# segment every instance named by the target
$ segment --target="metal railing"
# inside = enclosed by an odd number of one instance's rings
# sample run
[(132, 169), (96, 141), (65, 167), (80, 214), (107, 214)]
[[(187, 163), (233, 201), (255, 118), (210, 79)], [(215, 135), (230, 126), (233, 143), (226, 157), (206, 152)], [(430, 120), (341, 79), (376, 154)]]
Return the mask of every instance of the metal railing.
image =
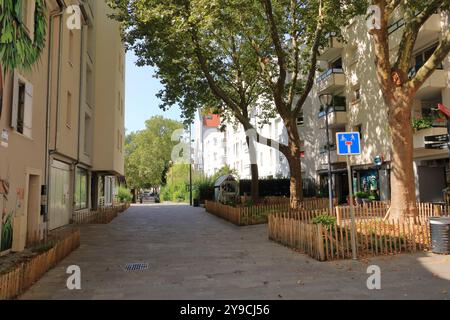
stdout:
[(326, 117), (325, 116), (326, 114), (330, 114), (336, 112), (345, 112), (346, 110), (346, 106), (344, 105), (345, 106), (340, 105), (342, 106), (331, 106), (328, 108), (328, 112), (327, 112), (324, 110), (319, 112), (318, 114), (318, 118)]
[(317, 78), (316, 82), (319, 83), (325, 80), (331, 76), (331, 75), (336, 74), (343, 74), (344, 72), (342, 68), (331, 68), (329, 69), (323, 73)]

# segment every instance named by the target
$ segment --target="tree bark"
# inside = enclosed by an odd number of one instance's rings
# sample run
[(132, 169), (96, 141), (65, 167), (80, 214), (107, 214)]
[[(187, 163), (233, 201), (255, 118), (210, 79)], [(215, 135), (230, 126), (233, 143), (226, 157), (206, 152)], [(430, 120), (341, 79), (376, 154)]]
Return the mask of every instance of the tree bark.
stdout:
[(289, 165), (290, 171), (290, 206), (293, 210), (299, 208), (300, 204), (303, 200), (303, 196), (302, 175), (301, 169), (300, 140), (298, 130), (296, 123), (296, 119), (291, 119), (290, 121), (286, 121), (286, 127), (288, 134), (288, 141), (289, 153), (285, 154)]
[(258, 203), (259, 201), (259, 178), (258, 165), (256, 164), (251, 164), (251, 196), (253, 203)]
[(414, 132), (411, 123), (411, 99), (405, 94), (400, 94), (396, 93), (393, 100), (389, 101), (389, 121), (391, 132), (392, 145), (391, 150), (391, 207), (388, 218), (391, 220), (403, 220), (406, 218), (415, 218), (417, 214), (415, 187), (415, 181), (413, 165), (413, 136)]

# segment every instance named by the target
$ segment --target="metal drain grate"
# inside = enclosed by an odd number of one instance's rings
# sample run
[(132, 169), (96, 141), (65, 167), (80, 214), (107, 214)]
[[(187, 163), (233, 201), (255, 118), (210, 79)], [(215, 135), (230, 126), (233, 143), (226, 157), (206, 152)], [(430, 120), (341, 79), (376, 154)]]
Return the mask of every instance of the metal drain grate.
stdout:
[(134, 271), (147, 270), (149, 267), (148, 263), (130, 263), (125, 265), (125, 271)]

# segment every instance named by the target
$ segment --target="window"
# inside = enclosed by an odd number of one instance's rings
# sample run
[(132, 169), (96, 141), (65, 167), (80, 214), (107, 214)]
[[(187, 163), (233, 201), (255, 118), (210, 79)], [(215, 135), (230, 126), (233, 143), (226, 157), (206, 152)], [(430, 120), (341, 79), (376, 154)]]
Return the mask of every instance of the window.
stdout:
[(88, 106), (92, 108), (94, 104), (94, 88), (93, 73), (90, 65), (88, 64), (87, 63), (86, 72), (86, 102)]
[(354, 130), (355, 132), (359, 132), (361, 138), (362, 136), (362, 124), (358, 124), (360, 125), (355, 126)]
[(75, 191), (74, 195), (75, 205), (75, 210), (87, 209), (88, 205), (88, 175), (86, 170), (81, 168), (77, 168), (76, 170), (75, 185)]
[(67, 100), (66, 105), (67, 103), (66, 112), (66, 125), (70, 130), (71, 126), (72, 110), (72, 95), (68, 90), (67, 95)]
[(87, 114), (85, 114), (84, 135), (84, 152), (86, 155), (90, 155), (91, 151), (92, 132), (91, 117)]
[(303, 111), (300, 111), (299, 117), (297, 119), (297, 126), (303, 126), (304, 124), (304, 118)]
[(22, 134), (23, 134), (24, 130), (24, 123), (25, 103), (25, 84), (19, 81), (18, 105), (17, 124), (17, 131)]
[(361, 91), (360, 87), (355, 87), (353, 90), (353, 92), (352, 103), (356, 103), (360, 101), (361, 95)]
[[(417, 72), (426, 62), (432, 56), (436, 49), (438, 45), (436, 44), (424, 50), (415, 56), (415, 65), (413, 68), (414, 72)], [(443, 65), (442, 63), (436, 67), (438, 70), (443, 69)]]
[(11, 127), (20, 133), (28, 137), (32, 137), (32, 108), (33, 86), (21, 76), (16, 72), (14, 73), (13, 96), (12, 102), (11, 123)]
[(338, 59), (330, 63), (330, 66), (329, 64), (330, 69), (342, 69), (342, 58), (338, 58)]
[(27, 33), (31, 40), (34, 40), (35, 18), (35, 0), (22, 0), (21, 17), (21, 21)]
[(69, 30), (69, 40), (68, 51), (69, 49), (68, 56), (68, 61), (71, 67), (72, 65), (73, 67), (74, 56), (73, 58), (74, 48), (73, 49), (74, 41), (74, 34), (72, 30)]

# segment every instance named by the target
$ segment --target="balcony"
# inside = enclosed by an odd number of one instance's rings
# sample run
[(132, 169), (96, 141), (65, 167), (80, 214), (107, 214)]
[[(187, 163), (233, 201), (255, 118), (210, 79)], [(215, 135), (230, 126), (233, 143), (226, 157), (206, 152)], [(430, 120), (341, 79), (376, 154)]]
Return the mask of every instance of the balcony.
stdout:
[(413, 140), (414, 149), (425, 149), (425, 137), (433, 136), (438, 135), (443, 135), (447, 134), (447, 128), (445, 127), (441, 127), (436, 126), (428, 128), (420, 130), (419, 130), (414, 133)]
[(441, 90), (447, 88), (448, 76), (448, 72), (440, 68), (433, 72), (431, 76), (425, 81), (421, 88), (417, 91), (416, 95), (416, 99), (426, 100), (441, 93)]
[(331, 68), (326, 71), (319, 76), (316, 81), (318, 93), (321, 94), (328, 93), (332, 93), (339, 89), (345, 88), (345, 75), (342, 68)]
[(318, 58), (319, 60), (328, 61), (332, 60), (336, 58), (341, 55), (343, 47), (343, 43), (339, 40), (336, 33), (331, 33), (329, 34), (328, 35), (328, 44), (322, 49), (320, 49)]
[[(330, 163), (333, 164), (346, 162), (346, 156), (342, 156), (337, 154), (336, 144), (331, 144), (330, 147)], [(320, 147), (320, 151), (319, 162), (321, 166), (327, 166), (328, 164), (327, 147), (328, 146), (324, 145)]]
[[(415, 48), (420, 48), (430, 43), (437, 41), (442, 30), (441, 25), (441, 16), (439, 13), (435, 13), (426, 21), (420, 30), (419, 34), (416, 41)], [(391, 24), (388, 28), (389, 38), (389, 45), (391, 49), (397, 50), (400, 44), (403, 33), (404, 21), (402, 18)]]
[(328, 117), (328, 121), (329, 127), (340, 126), (344, 125), (348, 122), (347, 117), (346, 106), (344, 105), (340, 106), (336, 105), (337, 106), (330, 106), (328, 111), (328, 115), (326, 115), (326, 112), (327, 111), (323, 111), (319, 112), (318, 116), (320, 123), (320, 127), (323, 128), (326, 126), (325, 119), (326, 116)]

